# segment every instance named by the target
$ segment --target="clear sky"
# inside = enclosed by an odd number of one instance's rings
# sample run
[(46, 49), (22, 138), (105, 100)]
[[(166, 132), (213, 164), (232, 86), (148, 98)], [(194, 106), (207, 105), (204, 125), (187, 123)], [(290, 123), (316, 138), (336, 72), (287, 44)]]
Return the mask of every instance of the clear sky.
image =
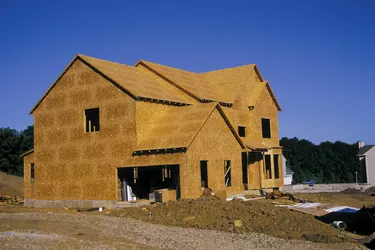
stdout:
[(315, 142), (340, 140), (350, 143), (363, 139), (367, 144), (375, 143), (375, 0), (332, 1), (326, 0), (282, 1), (86, 1), (32, 1), (0, 0), (0, 127), (9, 127), (21, 130), (33, 123), (33, 118), (28, 113), (34, 105), (75, 55), (79, 53), (132, 65), (139, 59), (143, 59), (198, 72), (253, 63), (257, 64), (264, 79), (269, 81), (283, 109), (279, 116), (280, 136), (305, 138)]

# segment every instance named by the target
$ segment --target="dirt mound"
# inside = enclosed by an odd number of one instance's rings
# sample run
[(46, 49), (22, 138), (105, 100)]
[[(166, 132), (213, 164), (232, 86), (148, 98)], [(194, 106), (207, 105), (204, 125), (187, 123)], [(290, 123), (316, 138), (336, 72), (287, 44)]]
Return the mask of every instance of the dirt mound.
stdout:
[(361, 192), (361, 190), (354, 188), (349, 188), (342, 190), (341, 193), (348, 194), (362, 193)]
[(369, 187), (367, 190), (366, 188), (366, 193), (375, 193), (375, 186), (373, 186)]
[(0, 195), (2, 194), (6, 196), (12, 196), (23, 197), (24, 193), (23, 182), (23, 178), (5, 174), (7, 173), (0, 172)]
[[(252, 201), (234, 200), (229, 202), (221, 200), (215, 197), (202, 197), (197, 199), (185, 199), (139, 208), (125, 208), (112, 213), (116, 216), (133, 218), (153, 223), (183, 227), (192, 227), (197, 228), (241, 233), (252, 232), (257, 232), (288, 239), (302, 239), (323, 242), (342, 242), (347, 241), (338, 230), (334, 229), (333, 227), (315, 219), (310, 215), (304, 214), (284, 208), (274, 206), (267, 201)], [(241, 220), (241, 226), (235, 227), (235, 220)]]

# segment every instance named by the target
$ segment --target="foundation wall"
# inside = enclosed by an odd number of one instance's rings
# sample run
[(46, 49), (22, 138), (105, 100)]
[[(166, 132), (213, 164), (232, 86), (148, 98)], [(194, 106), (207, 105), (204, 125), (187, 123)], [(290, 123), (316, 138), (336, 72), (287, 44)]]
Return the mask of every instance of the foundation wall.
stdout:
[(117, 201), (111, 200), (41, 200), (25, 199), (24, 202), (24, 206), (28, 207), (47, 208), (61, 208), (65, 207), (72, 208), (93, 208), (104, 207), (108, 208), (115, 207)]
[[(202, 195), (200, 165), (200, 161), (204, 160), (207, 161), (208, 185), (213, 191), (227, 190), (227, 194), (235, 193), (243, 190), (242, 181), (241, 154), (241, 148), (227, 125), (221, 116), (219, 112), (215, 109), (197, 136), (188, 150), (186, 162), (180, 169), (181, 183), (181, 198), (187, 198), (185, 197), (195, 198)], [(231, 187), (225, 187), (224, 170), (224, 160), (231, 160)]]

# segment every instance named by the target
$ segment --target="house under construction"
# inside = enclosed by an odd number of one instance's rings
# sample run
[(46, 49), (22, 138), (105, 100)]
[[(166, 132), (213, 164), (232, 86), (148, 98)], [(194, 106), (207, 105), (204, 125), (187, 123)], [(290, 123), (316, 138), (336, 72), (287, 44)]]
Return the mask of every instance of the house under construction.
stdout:
[[(34, 149), (24, 154), (25, 205), (40, 207), (55, 207), (59, 206), (86, 207), (112, 206), (120, 200), (129, 199), (129, 195), (147, 199), (154, 190), (166, 188), (175, 191), (177, 198), (194, 198), (202, 195), (202, 188), (208, 187), (215, 191), (225, 190), (229, 194), (240, 193), (244, 190), (252, 190), (283, 187), (282, 150), (279, 145), (278, 126), (278, 113), (281, 109), (268, 82), (263, 79), (257, 67), (253, 64), (201, 73), (196, 73), (142, 60), (130, 66), (81, 55), (77, 55), (31, 110), (34, 120)], [(131, 192), (125, 191), (124, 187), (131, 188)]]

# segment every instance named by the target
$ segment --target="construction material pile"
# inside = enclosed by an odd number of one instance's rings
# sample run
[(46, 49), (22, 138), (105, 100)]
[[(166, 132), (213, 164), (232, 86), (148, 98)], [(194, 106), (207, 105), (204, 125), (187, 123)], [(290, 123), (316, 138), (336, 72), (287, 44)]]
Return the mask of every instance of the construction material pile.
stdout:
[(3, 203), (10, 204), (23, 204), (23, 200), (21, 200), (15, 196), (5, 196), (2, 194), (0, 194), (0, 204), (5, 204)]
[(293, 239), (303, 239), (320, 242), (327, 242), (331, 243), (349, 241), (340, 232), (331, 226), (315, 219), (313, 216), (274, 206), (265, 200), (259, 201), (244, 201), (236, 199), (228, 202), (213, 196), (207, 196), (196, 199), (185, 199), (163, 203), (157, 203), (146, 207), (138, 208), (126, 208), (115, 211), (111, 214), (121, 217), (129, 217), (153, 223), (162, 224), (169, 226), (190, 227), (239, 233), (254, 232), (262, 233), (282, 238)]
[(300, 199), (296, 197), (292, 194), (288, 193), (283, 193), (278, 190), (275, 190), (275, 191), (268, 193), (266, 193), (265, 198), (268, 199), (280, 199), (289, 200), (293, 201), (297, 203), (305, 203), (309, 202), (308, 200), (304, 199)]

